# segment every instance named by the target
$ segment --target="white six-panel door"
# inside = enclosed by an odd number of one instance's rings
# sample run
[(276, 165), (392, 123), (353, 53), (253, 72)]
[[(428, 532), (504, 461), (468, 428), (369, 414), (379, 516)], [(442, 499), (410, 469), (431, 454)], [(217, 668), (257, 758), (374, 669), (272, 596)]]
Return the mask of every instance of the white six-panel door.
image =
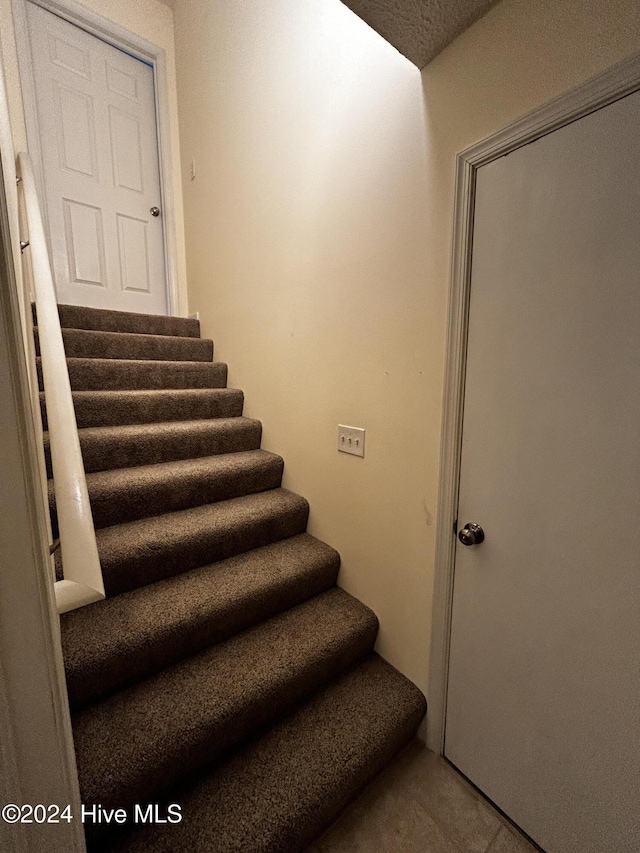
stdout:
[(58, 302), (148, 313), (167, 313), (162, 216), (152, 216), (151, 208), (161, 208), (153, 71), (151, 67), (38, 6), (27, 3), (28, 20), (34, 71), (38, 124), (44, 176), (45, 204)]
[(477, 174), (458, 526), (475, 521), (484, 529), (485, 541), (478, 545), (457, 545), (444, 754), (549, 853), (637, 853), (640, 846), (640, 552), (636, 527), (640, 503), (640, 93), (635, 93), (482, 167)]

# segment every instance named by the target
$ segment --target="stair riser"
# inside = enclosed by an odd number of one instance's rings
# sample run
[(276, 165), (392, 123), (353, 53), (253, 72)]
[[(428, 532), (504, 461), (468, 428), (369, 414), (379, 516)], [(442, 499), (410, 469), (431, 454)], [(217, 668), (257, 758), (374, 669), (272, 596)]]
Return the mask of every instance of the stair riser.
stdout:
[[(262, 451), (235, 453), (259, 447), (261, 424), (242, 418), (243, 392), (226, 388), (227, 365), (213, 363), (213, 342), (200, 339), (197, 321), (59, 306), (73, 398), (107, 599), (61, 617), (61, 628), (82, 803), (108, 810), (167, 800), (184, 802), (186, 819), (180, 827), (143, 827), (132, 839), (131, 853), (238, 853), (298, 853), (412, 736), (424, 711), (424, 697), (372, 653), (378, 630), (377, 617), (336, 585), (340, 559), (336, 552), (305, 533), (309, 514), (307, 501), (282, 488), (283, 459)], [(86, 825), (89, 849), (115, 852), (113, 826)], [(57, 533), (55, 495), (51, 481), (49, 497), (54, 537)], [(44, 393), (40, 394), (43, 424), (48, 429)], [(60, 567), (65, 544), (55, 557), (57, 573)], [(48, 473), (52, 471), (45, 438)]]
[[(69, 329), (62, 330), (66, 356), (70, 358), (87, 358), (110, 359), (212, 362), (213, 357), (213, 341), (204, 339), (102, 332)], [(36, 355), (40, 356), (38, 330), (34, 329)]]
[[(136, 683), (177, 662), (201, 651), (327, 590), (335, 584), (341, 560), (336, 552), (327, 549), (324, 553), (308, 556), (294, 571), (270, 573), (263, 580), (247, 575), (251, 581), (245, 589), (234, 580), (234, 573), (241, 569), (238, 562), (250, 556), (244, 555), (165, 582), (178, 600), (189, 582), (191, 575), (233, 591), (223, 605), (216, 608), (198, 606), (197, 599), (187, 622), (175, 620), (168, 625), (161, 608), (157, 613), (157, 627), (152, 646), (145, 639), (145, 635), (140, 636), (136, 645), (129, 638), (118, 654), (106, 658), (95, 655), (89, 665), (72, 666), (66, 653), (74, 616), (63, 615), (61, 624), (68, 692), (72, 708), (77, 709), (104, 696)], [(132, 606), (140, 597), (140, 591), (132, 592)], [(163, 599), (159, 607), (166, 606)]]
[(111, 530), (98, 531), (97, 537), (105, 587), (108, 596), (113, 596), (241, 553), (302, 533), (306, 530), (309, 508), (305, 501), (303, 505), (292, 507), (286, 511), (270, 517), (254, 519), (249, 517), (236, 526), (220, 529), (213, 526), (191, 538), (187, 535), (172, 537), (170, 541), (161, 542), (143, 539), (134, 553), (121, 554), (100, 546), (104, 541), (103, 535)]
[[(67, 359), (71, 389), (77, 391), (91, 390), (106, 391), (112, 390), (167, 389), (184, 389), (225, 388), (227, 379), (227, 365), (223, 363), (183, 362), (140, 362), (111, 359)], [(40, 357), (37, 364), (39, 387), (40, 391), (44, 390)]]
[[(124, 392), (120, 395), (116, 392), (75, 392), (73, 398), (78, 429), (92, 427), (140, 424), (175, 421), (237, 417), (243, 413), (243, 393), (235, 389), (212, 389), (190, 393), (163, 394)], [(48, 429), (44, 395), (41, 393), (41, 407), (44, 430)]]
[[(252, 419), (234, 418), (230, 425), (212, 421), (208, 423), (200, 421), (191, 432), (151, 431), (143, 436), (132, 430), (115, 435), (95, 430), (90, 432), (80, 431), (79, 435), (84, 464), (86, 473), (187, 459), (191, 459), (220, 454), (254, 450), (261, 446), (261, 422)], [(44, 440), (47, 477), (53, 477), (52, 471), (49, 439), (46, 433)]]
[[(127, 840), (110, 849), (112, 853), (165, 853), (186, 850), (196, 853), (301, 853), (414, 736), (427, 707), (423, 695), (400, 674), (374, 654), (352, 668), (224, 764), (183, 794), (175, 790), (167, 794), (168, 802), (181, 802), (183, 820), (167, 840), (165, 827), (157, 826), (141, 827)], [(420, 850), (435, 849), (426, 843)], [(386, 851), (406, 849), (393, 846)], [(358, 846), (358, 851), (370, 848)]]
[[(67, 328), (101, 331), (189, 337), (197, 338), (200, 334), (200, 325), (198, 320), (186, 318), (165, 316), (140, 314), (59, 304), (58, 310), (61, 326)], [(37, 325), (36, 307), (32, 304), (33, 319), (34, 325)]]
[[(181, 779), (226, 753), (261, 727), (286, 712), (303, 699), (372, 651), (377, 633), (377, 621), (371, 612), (365, 617), (359, 612), (356, 618), (341, 615), (340, 629), (326, 630), (327, 638), (300, 657), (292, 646), (284, 654), (278, 632), (265, 632), (265, 646), (269, 641), (277, 664), (272, 667), (262, 658), (252, 662), (252, 674), (237, 673), (242, 688), (224, 698), (229, 704), (220, 709), (212, 699), (212, 708), (200, 713), (197, 727), (184, 726), (188, 733), (182, 743), (178, 737), (174, 745), (162, 743), (162, 751), (154, 752), (153, 759), (120, 769), (120, 757), (113, 756), (113, 768), (103, 768), (106, 774), (118, 780), (116, 793), (111, 793), (96, 783), (95, 771), (85, 772), (84, 751), (93, 745), (98, 724), (90, 715), (76, 717), (74, 725), (80, 784), (83, 803), (100, 803), (111, 808), (127, 806), (135, 802), (153, 801), (154, 794), (165, 787), (168, 781)], [(216, 669), (218, 660), (224, 665), (223, 659), (215, 649), (205, 653), (211, 660), (210, 669)], [(99, 753), (107, 762), (109, 758), (99, 747)], [(237, 672), (232, 665), (224, 674)], [(185, 687), (191, 688), (191, 680), (188, 676)], [(271, 656), (265, 647), (265, 654)]]
[[(169, 481), (149, 482), (111, 490), (93, 488), (89, 481), (89, 494), (94, 523), (96, 529), (199, 506), (277, 488), (281, 485), (284, 463), (280, 457), (268, 456), (265, 460), (241, 470), (221, 471), (214, 477), (201, 476), (174, 478)], [(54, 536), (58, 536), (54, 489), (50, 484), (49, 499)]]
[[(288, 839), (290, 851), (302, 851), (337, 819), (341, 813), (386, 766), (414, 739), (426, 711), (426, 703), (416, 688), (413, 707), (408, 708), (392, 725), (388, 724), (371, 736), (371, 729), (363, 725), (363, 732), (369, 732), (369, 737), (362, 737), (356, 748), (352, 747), (350, 751), (342, 756), (344, 763), (341, 771), (333, 775), (332, 799), (326, 798), (321, 802), (307, 803), (296, 825), (296, 840)], [(271, 851), (285, 850), (277, 836), (272, 841)], [(231, 853), (230, 849), (222, 845), (217, 847), (217, 853)], [(373, 695), (371, 704), (374, 709), (379, 697)]]

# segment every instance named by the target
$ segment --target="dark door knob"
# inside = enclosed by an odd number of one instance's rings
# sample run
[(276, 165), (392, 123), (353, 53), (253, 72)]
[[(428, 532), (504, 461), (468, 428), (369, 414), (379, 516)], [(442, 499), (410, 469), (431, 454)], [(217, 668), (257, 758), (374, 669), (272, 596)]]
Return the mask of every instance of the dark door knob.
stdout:
[(150, 208), (150, 212), (152, 216), (157, 217), (160, 215), (160, 211), (159, 207), (155, 206)]
[(465, 525), (460, 531), (458, 535), (462, 544), (466, 546), (479, 545), (484, 539), (484, 531), (478, 524), (470, 522)]

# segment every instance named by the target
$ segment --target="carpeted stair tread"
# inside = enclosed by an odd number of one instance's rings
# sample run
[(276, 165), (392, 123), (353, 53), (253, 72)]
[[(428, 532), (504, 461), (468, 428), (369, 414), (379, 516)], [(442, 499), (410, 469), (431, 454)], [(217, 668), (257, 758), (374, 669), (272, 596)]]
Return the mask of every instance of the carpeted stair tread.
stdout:
[(372, 650), (379, 623), (371, 610), (342, 590), (336, 587), (167, 669), (142, 682), (74, 715), (73, 726), (82, 803), (98, 803), (110, 808), (150, 801), (154, 793), (219, 756)]
[[(85, 469), (87, 473), (106, 470), (228, 453), (259, 449), (261, 441), (261, 423), (257, 420), (239, 416), (230, 418), (223, 418), (84, 428), (78, 431)], [(45, 432), (44, 440), (47, 475), (52, 477), (49, 437)]]
[[(67, 358), (91, 358), (137, 360), (184, 361), (193, 361), (210, 362), (213, 358), (213, 341), (202, 338), (95, 331), (63, 328), (62, 332)], [(39, 346), (38, 329), (34, 328), (36, 355), (40, 355)]]
[[(237, 389), (221, 388), (196, 389), (98, 391), (76, 391), (72, 394), (78, 428), (132, 424), (222, 417), (227, 418), (241, 415), (243, 407), (243, 392)], [(43, 428), (47, 429), (45, 398), (42, 392), (40, 396)]]
[[(227, 388), (227, 366), (213, 362), (213, 341), (201, 339), (198, 321), (59, 305), (70, 380), (107, 599), (61, 616), (61, 631), (82, 801), (108, 809), (155, 802), (182, 802), (183, 823), (145, 827), (127, 835), (113, 835), (110, 828), (86, 826), (90, 849), (142, 853), (293, 853), (309, 842), (414, 734), (425, 710), (424, 697), (412, 684), (373, 653), (378, 621), (369, 609), (335, 585), (341, 559), (333, 549), (306, 533), (310, 506), (304, 498), (281, 487), (283, 459), (260, 449), (261, 422), (242, 417), (243, 391)], [(49, 438), (45, 431), (45, 459), (51, 477)], [(55, 530), (55, 492), (50, 482), (50, 503)], [(40, 393), (43, 425), (47, 430), (45, 394)]]
[[(183, 460), (89, 474), (86, 477), (94, 524), (98, 528), (163, 514), (280, 487), (284, 463), (282, 457), (262, 450), (256, 450), (187, 460)], [(56, 537), (55, 511), (56, 507), (54, 483), (49, 480), (49, 503)]]
[[(71, 387), (73, 391), (97, 390), (175, 389), (222, 388), (226, 386), (227, 376), (227, 365), (219, 362), (161, 361), (87, 358), (68, 358), (67, 363)], [(43, 390), (41, 359), (36, 359), (40, 392)]]
[[(198, 338), (200, 334), (200, 325), (197, 319), (162, 315), (145, 314), (58, 304), (58, 312), (61, 326), (65, 328), (126, 333), (134, 333)], [(34, 309), (34, 324), (38, 323)]]
[(134, 683), (209, 646), (227, 639), (237, 633), (324, 591), (335, 584), (340, 562), (336, 550), (305, 533), (248, 552), (62, 615), (61, 630), (68, 692), (72, 706), (78, 706)]
[(169, 800), (182, 804), (182, 823), (141, 827), (111, 849), (120, 853), (214, 853), (300, 853), (413, 737), (427, 707), (423, 696), (411, 682), (373, 653), (339, 677), (225, 762), (190, 784), (175, 788)]
[(285, 489), (273, 489), (268, 491), (96, 530), (97, 542), (107, 595), (111, 596), (191, 570), (306, 531), (309, 507), (305, 499)]

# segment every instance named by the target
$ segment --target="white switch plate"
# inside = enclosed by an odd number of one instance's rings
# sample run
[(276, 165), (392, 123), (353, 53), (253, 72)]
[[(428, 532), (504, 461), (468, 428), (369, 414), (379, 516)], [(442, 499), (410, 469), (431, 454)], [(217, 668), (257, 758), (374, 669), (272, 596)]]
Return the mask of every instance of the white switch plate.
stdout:
[(337, 446), (339, 451), (362, 457), (364, 457), (365, 433), (365, 429), (347, 426), (338, 424), (338, 442)]

